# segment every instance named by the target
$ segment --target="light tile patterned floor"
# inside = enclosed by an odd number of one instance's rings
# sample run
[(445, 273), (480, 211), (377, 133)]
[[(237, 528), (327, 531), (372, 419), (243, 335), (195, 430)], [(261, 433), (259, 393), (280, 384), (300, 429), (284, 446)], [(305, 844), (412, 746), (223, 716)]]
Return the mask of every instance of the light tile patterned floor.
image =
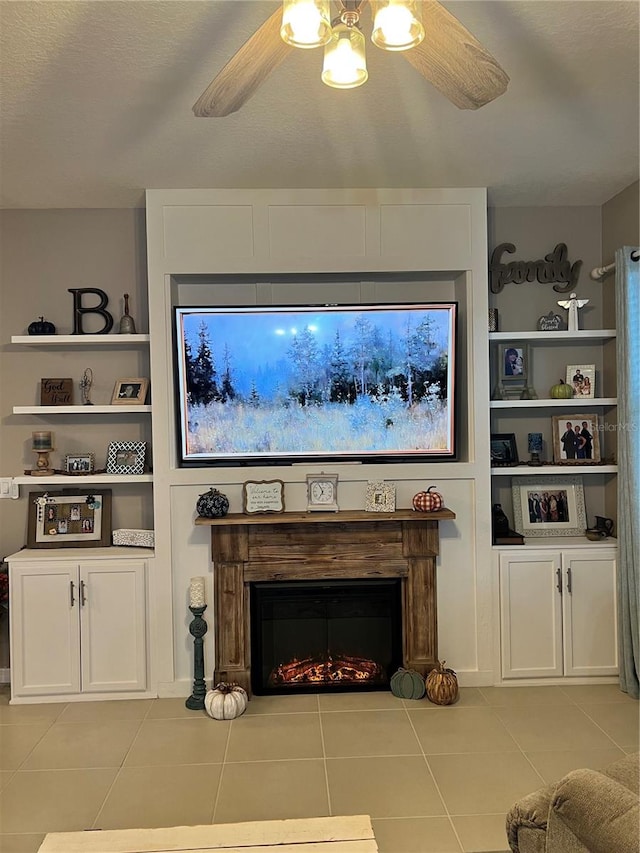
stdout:
[(381, 853), (483, 853), (506, 850), (505, 814), (516, 799), (577, 767), (599, 768), (638, 748), (638, 703), (612, 686), (463, 688), (457, 705), (441, 708), (427, 701), (398, 700), (389, 693), (349, 694), (253, 698), (242, 718), (229, 722), (212, 721), (202, 712), (187, 711), (183, 699), (170, 699), (8, 706), (8, 690), (0, 692), (0, 852), (35, 853), (47, 831), (149, 827), (362, 813), (371, 815)]

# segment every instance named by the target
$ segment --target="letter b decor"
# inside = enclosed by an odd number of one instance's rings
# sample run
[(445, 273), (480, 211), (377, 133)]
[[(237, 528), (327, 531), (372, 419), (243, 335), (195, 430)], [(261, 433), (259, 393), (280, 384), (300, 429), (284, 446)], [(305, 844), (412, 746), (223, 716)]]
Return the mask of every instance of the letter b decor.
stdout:
[[(74, 319), (73, 334), (85, 334), (82, 325), (83, 315), (95, 313), (101, 315), (104, 319), (106, 325), (95, 334), (108, 334), (113, 326), (113, 316), (105, 309), (108, 302), (108, 296), (103, 290), (96, 288), (74, 288), (67, 291), (73, 294), (74, 306)], [(82, 307), (82, 296), (89, 293), (97, 295), (100, 299), (99, 304), (93, 307)]]

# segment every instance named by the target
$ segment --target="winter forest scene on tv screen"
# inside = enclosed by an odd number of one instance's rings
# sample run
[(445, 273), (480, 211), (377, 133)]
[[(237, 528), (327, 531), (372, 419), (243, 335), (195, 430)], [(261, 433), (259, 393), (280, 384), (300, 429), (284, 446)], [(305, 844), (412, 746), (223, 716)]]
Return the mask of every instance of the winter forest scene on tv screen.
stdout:
[(455, 305), (437, 306), (396, 306), (392, 308), (248, 309), (178, 309), (178, 331), (183, 460), (187, 461), (250, 457), (394, 455), (403, 454), (451, 455), (453, 451), (453, 364)]

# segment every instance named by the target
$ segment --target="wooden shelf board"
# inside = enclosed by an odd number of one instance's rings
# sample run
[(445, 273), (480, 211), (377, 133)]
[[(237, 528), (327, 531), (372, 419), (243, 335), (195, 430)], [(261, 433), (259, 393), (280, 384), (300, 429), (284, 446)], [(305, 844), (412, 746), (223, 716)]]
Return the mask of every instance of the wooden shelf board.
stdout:
[(567, 407), (584, 409), (585, 411), (594, 406), (613, 406), (617, 405), (617, 397), (597, 397), (595, 398), (572, 398), (562, 399), (546, 398), (534, 400), (491, 400), (489, 404), (491, 409), (504, 408), (546, 408)]
[(510, 467), (509, 466), (491, 467), (491, 476), (523, 476), (552, 475), (575, 475), (576, 473), (585, 474), (604, 474), (617, 473), (618, 469), (617, 465), (546, 465), (536, 466), (522, 465)]
[(60, 335), (15, 335), (11, 337), (11, 344), (34, 346), (80, 345), (121, 346), (125, 347), (135, 345), (147, 344), (150, 340), (150, 334), (134, 334), (130, 335), (110, 334), (94, 334)]
[(81, 405), (63, 406), (13, 406), (13, 414), (32, 415), (60, 415), (64, 414), (83, 415), (122, 414), (129, 414), (150, 413), (152, 409), (151, 405), (97, 405), (85, 406)]
[(106, 473), (91, 475), (47, 475), (43, 476), (37, 475), (24, 475), (13, 477), (13, 482), (22, 485), (44, 486), (59, 485), (73, 485), (83, 489), (98, 484), (117, 484), (134, 483), (153, 482), (153, 475), (149, 473), (138, 475), (119, 475)]
[(537, 331), (531, 330), (490, 332), (488, 336), (490, 341), (530, 340), (535, 341), (552, 341), (560, 343), (573, 342), (584, 340), (607, 339), (616, 338), (616, 329), (600, 329), (598, 330), (558, 331)]
[(426, 521), (434, 521), (451, 520), (456, 518), (455, 512), (444, 508), (436, 512), (419, 512), (407, 509), (401, 509), (392, 513), (368, 512), (361, 510), (348, 510), (336, 512), (295, 512), (252, 514), (236, 513), (213, 519), (197, 517), (194, 523), (199, 526), (230, 526), (260, 524), (267, 524), (271, 525), (284, 524), (349, 523), (360, 522)]

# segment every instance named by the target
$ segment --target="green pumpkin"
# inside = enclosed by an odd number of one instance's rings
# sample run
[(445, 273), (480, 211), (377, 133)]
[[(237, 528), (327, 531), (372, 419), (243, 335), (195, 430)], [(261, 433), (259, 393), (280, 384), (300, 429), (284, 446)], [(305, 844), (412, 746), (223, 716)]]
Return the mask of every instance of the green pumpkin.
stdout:
[(416, 671), (401, 668), (390, 678), (390, 685), (393, 695), (399, 698), (412, 699), (421, 699), (425, 694), (425, 682), (422, 676)]
[(551, 387), (550, 392), (551, 398), (558, 399), (565, 399), (573, 397), (573, 389), (571, 385), (567, 384), (561, 379), (560, 379), (558, 384)]

